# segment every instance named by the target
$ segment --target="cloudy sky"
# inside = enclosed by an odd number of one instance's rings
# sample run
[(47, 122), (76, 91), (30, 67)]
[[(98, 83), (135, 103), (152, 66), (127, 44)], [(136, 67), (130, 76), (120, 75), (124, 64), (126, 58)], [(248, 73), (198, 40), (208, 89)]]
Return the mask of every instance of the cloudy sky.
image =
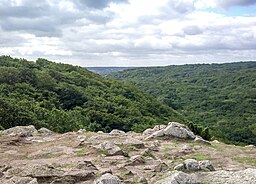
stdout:
[(236, 61), (256, 60), (256, 0), (0, 0), (0, 55), (8, 55), (34, 60), (40, 56), (54, 61), (84, 66), (149, 66), (194, 63), (216, 63)]

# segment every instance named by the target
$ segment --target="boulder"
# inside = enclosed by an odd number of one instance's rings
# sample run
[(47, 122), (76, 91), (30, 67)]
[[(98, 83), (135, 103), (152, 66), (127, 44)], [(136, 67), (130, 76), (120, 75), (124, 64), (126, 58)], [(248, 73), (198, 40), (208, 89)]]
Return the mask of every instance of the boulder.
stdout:
[(33, 134), (38, 133), (38, 132), (33, 125), (28, 125), (30, 126), (18, 126), (7, 129), (1, 132), (1, 135), (15, 136), (26, 137), (33, 136)]
[(183, 162), (182, 164), (179, 164), (174, 167), (174, 170), (182, 171), (186, 170), (185, 169)]
[(184, 139), (194, 139), (196, 137), (192, 131), (186, 126), (182, 124), (175, 122), (170, 122), (166, 128), (164, 130), (164, 135), (169, 136), (171, 136)]
[(199, 163), (200, 170), (207, 171), (215, 171), (215, 170), (211, 162), (211, 161), (208, 160), (205, 160), (197, 162)]
[(149, 135), (153, 133), (155, 131), (153, 129), (149, 128), (150, 129), (146, 129), (143, 133), (143, 135)]
[(176, 165), (174, 168), (175, 170), (184, 171), (192, 172), (195, 171), (213, 171), (215, 170), (211, 162), (211, 161), (208, 160), (198, 161), (194, 159), (188, 159), (186, 160), (181, 164)]
[(130, 161), (130, 163), (126, 165), (131, 166), (133, 166), (145, 164), (145, 158), (141, 155), (136, 155), (132, 157), (131, 157), (129, 161)]
[(145, 148), (145, 146), (143, 142), (137, 139), (129, 137), (127, 137), (123, 143), (122, 144), (122, 145), (126, 145), (133, 146), (136, 148), (140, 149)]
[(153, 167), (153, 171), (156, 172), (163, 172), (167, 170), (168, 170), (168, 165), (165, 163), (160, 161), (158, 164)]
[(137, 183), (142, 184), (148, 184), (148, 182), (146, 178), (142, 176), (139, 176), (137, 180)]
[(112, 130), (109, 134), (111, 135), (118, 136), (123, 136), (127, 134), (123, 131), (116, 129)]
[(124, 153), (119, 146), (116, 145), (112, 142), (104, 142), (99, 145), (99, 146), (102, 151), (106, 152), (106, 154), (111, 156), (116, 155), (124, 155)]
[(43, 127), (39, 129), (38, 132), (38, 133), (46, 135), (50, 135), (54, 133), (50, 130), (46, 128)]
[(168, 176), (154, 183), (157, 184), (198, 184), (200, 183), (196, 181), (195, 178), (194, 178), (188, 174), (185, 173), (180, 171), (173, 171), (171, 172), (166, 175)]
[(200, 169), (200, 167), (198, 161), (194, 159), (188, 159), (186, 160), (185, 160), (183, 164), (184, 164), (184, 168), (188, 171), (199, 171)]
[(27, 165), (27, 166), (16, 168), (9, 169), (6, 173), (6, 178), (10, 178), (14, 176), (21, 177), (27, 177), (36, 178), (39, 184), (40, 183), (44, 182), (45, 183), (53, 183), (53, 181), (58, 181), (61, 183), (75, 183), (83, 181), (91, 180), (95, 178), (95, 174), (94, 172), (90, 170), (72, 169), (59, 169), (52, 167), (54, 166), (46, 165)]
[(25, 167), (13, 168), (9, 169), (6, 173), (7, 178), (8, 177), (17, 176), (21, 177), (25, 177), (42, 178), (50, 178), (59, 177), (63, 175), (64, 175), (65, 172), (61, 170), (55, 169), (54, 167), (47, 165), (29, 165)]
[(153, 129), (154, 131), (158, 131), (166, 128), (166, 125), (155, 125)]
[(254, 145), (249, 145), (245, 146), (245, 148), (256, 148), (256, 146)]
[(94, 184), (121, 184), (121, 182), (118, 177), (113, 175), (109, 173), (107, 173), (103, 175), (95, 181), (94, 180)]
[(94, 164), (90, 161), (79, 161), (76, 166), (77, 169), (88, 170), (98, 170)]
[(248, 168), (248, 169), (237, 171), (227, 171), (223, 170), (208, 172), (203, 172), (193, 174), (198, 178), (198, 179), (200, 183), (215, 184), (255, 184), (256, 178), (256, 169)]
[(150, 136), (145, 139), (147, 140), (151, 138), (160, 137), (161, 137), (165, 135), (164, 132), (163, 128), (162, 130), (160, 130), (153, 132)]
[(200, 136), (196, 136), (194, 140), (196, 142), (204, 144), (211, 145), (211, 143), (209, 141), (205, 140), (201, 137)]
[(86, 129), (79, 129), (77, 133), (82, 134), (86, 132)]

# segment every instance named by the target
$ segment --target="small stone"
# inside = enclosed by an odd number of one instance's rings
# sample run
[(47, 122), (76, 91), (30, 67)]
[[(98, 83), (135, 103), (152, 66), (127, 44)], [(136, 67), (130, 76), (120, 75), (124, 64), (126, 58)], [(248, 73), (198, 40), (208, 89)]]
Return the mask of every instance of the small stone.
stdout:
[(175, 166), (174, 169), (174, 170), (183, 171), (185, 170), (184, 164), (179, 164)]
[(38, 132), (38, 133), (46, 135), (50, 135), (54, 133), (50, 130), (46, 128), (43, 127), (39, 129)]
[(145, 164), (145, 158), (144, 157), (140, 155), (138, 155), (131, 157), (130, 162), (128, 165), (131, 166), (133, 166)]
[(94, 184), (121, 184), (121, 183), (120, 179), (116, 176), (113, 175), (109, 173), (107, 173), (103, 175), (95, 181), (94, 180)]
[(162, 162), (159, 163), (155, 166), (154, 167), (153, 171), (156, 172), (162, 172), (168, 170), (168, 165), (166, 163)]
[(109, 134), (111, 135), (118, 136), (123, 136), (127, 134), (123, 131), (116, 129), (112, 130)]
[(82, 134), (86, 132), (86, 129), (79, 129), (77, 133)]
[(99, 145), (101, 150), (106, 151), (107, 155), (125, 155), (124, 153), (119, 146), (116, 145), (112, 142), (104, 142)]
[(196, 136), (194, 140), (196, 142), (208, 145), (212, 145), (211, 144), (209, 141), (205, 140), (201, 137), (200, 136)]
[(140, 175), (137, 181), (137, 183), (142, 184), (148, 184), (147, 179), (145, 177), (141, 176)]
[(169, 175), (167, 177), (156, 182), (154, 183), (157, 184), (198, 184), (200, 183), (196, 181), (195, 178), (194, 178), (188, 174), (185, 173), (180, 171), (173, 171), (167, 174)]
[(77, 169), (90, 170), (98, 170), (94, 164), (90, 161), (79, 161), (76, 166)]

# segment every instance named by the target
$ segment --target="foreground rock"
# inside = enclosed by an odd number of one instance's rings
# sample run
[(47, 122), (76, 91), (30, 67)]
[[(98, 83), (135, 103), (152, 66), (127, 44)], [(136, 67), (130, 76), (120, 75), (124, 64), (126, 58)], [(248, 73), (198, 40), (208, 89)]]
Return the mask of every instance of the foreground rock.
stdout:
[[(6, 134), (0, 136), (0, 183), (7, 184), (85, 184), (102, 183), (111, 184), (115, 183), (130, 184), (141, 183), (139, 184), (199, 183), (201, 184), (206, 183), (211, 184), (215, 183), (234, 184), (254, 184), (256, 173), (255, 159), (256, 151), (255, 147), (244, 147), (211, 142), (212, 145), (206, 144), (199, 144), (192, 140), (183, 139), (171, 139), (171, 134), (165, 135), (164, 131), (171, 126), (179, 129), (185, 132), (190, 132), (185, 127), (176, 123), (171, 123), (167, 126), (161, 125), (155, 126), (152, 130), (157, 135), (163, 133), (166, 138), (154, 139), (145, 139), (146, 136), (139, 133), (129, 132), (124, 134), (118, 130), (114, 130), (111, 134), (107, 133), (99, 133), (87, 131), (81, 131), (84, 133), (71, 132), (63, 134), (48, 134), (47, 130), (42, 131), (46, 133), (32, 133), (33, 137), (20, 137), (21, 134)], [(189, 133), (178, 133), (182, 135), (189, 135)], [(203, 158), (208, 159), (200, 161)]]
[(210, 172), (204, 173), (206, 172), (201, 172), (194, 175), (198, 180), (200, 183), (215, 184), (255, 184), (256, 182), (256, 169), (250, 169), (252, 168), (248, 169), (247, 169), (239, 171), (225, 171), (223, 170)]
[(31, 178), (34, 178), (30, 180), (34, 182), (36, 181), (39, 183), (53, 183), (57, 181), (61, 183), (73, 183), (90, 180), (95, 178), (95, 173), (91, 171), (87, 170), (73, 169), (59, 169), (49, 165), (36, 165), (28, 166), (30, 165), (22, 167), (16, 168), (12, 168), (8, 170), (5, 174), (6, 179), (7, 178), (18, 177), (23, 180)]

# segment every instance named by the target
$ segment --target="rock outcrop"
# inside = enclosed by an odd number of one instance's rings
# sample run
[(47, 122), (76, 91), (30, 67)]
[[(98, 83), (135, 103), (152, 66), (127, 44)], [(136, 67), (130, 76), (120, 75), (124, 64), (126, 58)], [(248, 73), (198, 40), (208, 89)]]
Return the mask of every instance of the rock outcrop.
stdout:
[[(50, 133), (46, 130), (41, 131), (37, 131), (33, 128), (15, 127), (10, 130), (5, 130), (5, 134), (1, 134), (0, 139), (0, 183), (7, 184), (48, 184), (52, 183), (57, 184), (130, 184), (134, 183), (147, 184), (178, 184), (197, 183), (220, 184), (224, 183), (229, 184), (255, 184), (256, 168), (255, 162), (256, 148), (252, 146), (246, 147), (228, 145), (218, 142), (211, 142), (211, 144), (192, 141), (193, 135), (187, 127), (178, 123), (171, 123), (168, 125), (158, 125), (151, 129), (151, 136), (164, 136), (163, 138), (155, 139), (153, 138), (145, 139), (148, 135), (132, 132), (125, 133), (118, 130), (113, 130), (112, 133), (100, 133), (85, 131), (79, 132), (71, 132), (62, 134)], [(178, 139), (174, 138), (177, 135)]]

